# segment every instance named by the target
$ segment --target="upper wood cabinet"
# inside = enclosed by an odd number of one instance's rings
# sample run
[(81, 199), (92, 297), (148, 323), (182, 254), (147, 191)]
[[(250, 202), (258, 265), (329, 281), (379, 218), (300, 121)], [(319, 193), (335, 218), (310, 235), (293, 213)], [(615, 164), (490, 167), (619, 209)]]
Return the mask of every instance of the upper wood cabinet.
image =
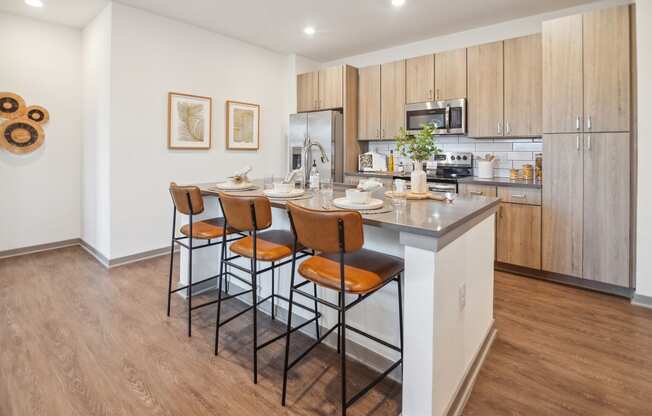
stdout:
[(503, 41), (471, 47), (467, 49), (468, 79), (468, 110), (467, 115), (468, 135), (472, 137), (494, 137), (503, 135)]
[(532, 136), (540, 136), (542, 132), (542, 39), (540, 33), (528, 36), (521, 37), (504, 41), (504, 135), (517, 137)]
[(434, 98), (435, 70), (434, 56), (435, 55), (431, 54), (418, 57), (412, 58), (406, 60), (406, 104), (432, 101)]
[(383, 64), (381, 67), (381, 139), (392, 140), (399, 132), (400, 128), (405, 126), (406, 76), (406, 64), (404, 60)]
[(543, 122), (544, 132), (553, 133), (582, 132), (607, 132), (630, 131), (630, 21), (628, 5), (596, 11), (582, 15), (576, 15), (545, 22), (543, 26)]
[(467, 50), (464, 48), (438, 53), (435, 56), (435, 100), (443, 100), (463, 98), (467, 96)]
[(542, 265), (544, 270), (576, 277), (582, 277), (583, 213), (583, 193), (584, 189), (583, 170), (582, 139), (580, 134), (557, 134), (544, 136), (544, 155), (543, 176), (546, 183), (543, 187), (542, 206)]
[(583, 15), (584, 107), (584, 132), (622, 132), (630, 130), (630, 21), (628, 5), (614, 8), (599, 10)]
[(583, 240), (583, 278), (626, 287), (630, 286), (629, 271), (630, 239), (630, 133), (585, 133), (583, 146), (584, 162), (584, 192), (583, 221), (584, 225)]
[(345, 66), (336, 66), (316, 71), (297, 75), (297, 112), (304, 112), (340, 108), (344, 108), (344, 82), (345, 76), (343, 72), (349, 68)]
[(358, 140), (379, 140), (381, 133), (381, 65), (374, 65), (359, 69), (359, 82), (358, 86), (359, 90), (358, 109)]
[(320, 70), (318, 83), (319, 87), (319, 110), (339, 108), (343, 107), (343, 66), (337, 66)]
[(311, 72), (297, 75), (297, 112), (305, 112), (318, 110), (318, 72)]

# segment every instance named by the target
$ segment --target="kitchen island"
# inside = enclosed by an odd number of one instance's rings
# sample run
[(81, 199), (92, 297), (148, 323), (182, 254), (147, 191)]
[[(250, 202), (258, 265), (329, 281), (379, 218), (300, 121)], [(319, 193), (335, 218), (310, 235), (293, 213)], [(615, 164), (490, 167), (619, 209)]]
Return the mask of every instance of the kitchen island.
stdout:
[[(493, 310), (494, 221), (499, 200), (493, 197), (460, 196), (452, 203), (431, 200), (408, 201), (406, 207), (394, 208), (386, 198), (383, 213), (364, 214), (365, 247), (405, 258), (404, 287), (404, 357), (402, 377), (402, 415), (410, 416), (458, 414), (461, 410), (480, 365), (494, 337)], [(396, 288), (388, 285), (351, 312), (351, 323), (373, 335), (396, 345), (399, 341), (398, 316), (396, 309)], [(383, 371), (386, 363), (397, 358), (398, 354), (352, 333), (352, 357)], [(217, 273), (219, 254), (217, 247), (198, 251), (193, 255), (194, 275), (197, 281)], [(215, 184), (201, 184), (200, 188), (206, 196), (207, 209), (201, 218), (219, 215)], [(283, 200), (272, 200), (274, 229), (289, 229), (289, 223)], [(275, 275), (277, 291), (287, 294), (289, 286), (289, 265)], [(316, 193), (293, 202), (308, 207), (322, 209), (325, 205), (320, 194)], [(328, 328), (337, 322), (337, 313), (323, 308), (321, 325)], [(261, 298), (271, 292), (271, 277), (259, 277)], [(187, 254), (181, 251), (181, 283), (186, 282)], [(336, 302), (336, 292), (321, 288), (319, 296)], [(335, 186), (335, 197), (343, 196), (344, 186)], [(243, 195), (262, 194), (260, 190), (237, 192)], [(298, 321), (311, 317), (298, 312)], [(285, 311), (288, 305), (278, 304)], [(381, 198), (384, 190), (375, 195)]]

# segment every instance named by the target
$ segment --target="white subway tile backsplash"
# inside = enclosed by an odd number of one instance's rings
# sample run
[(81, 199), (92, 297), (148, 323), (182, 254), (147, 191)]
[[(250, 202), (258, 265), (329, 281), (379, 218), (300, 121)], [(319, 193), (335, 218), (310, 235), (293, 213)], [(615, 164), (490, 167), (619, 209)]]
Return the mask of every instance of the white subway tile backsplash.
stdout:
[(435, 142), (439, 145), (440, 144), (456, 144), (460, 143), (460, 138), (457, 136), (445, 136), (441, 137), (437, 137)]
[(543, 151), (543, 143), (514, 143), (513, 146), (513, 150), (517, 152), (526, 151), (539, 152)]
[(508, 169), (494, 169), (494, 177), (505, 178), (510, 177), (510, 170)]
[(509, 160), (523, 161), (528, 160), (533, 160), (533, 153), (531, 152), (509, 152), (508, 157)]
[(475, 145), (477, 152), (508, 152), (513, 150), (513, 143), (491, 143), (480, 143)]
[(492, 140), (495, 142), (502, 142), (521, 143), (526, 143), (531, 142), (534, 140), (531, 138), (496, 138)]
[(472, 144), (444, 144), (440, 146), (445, 152), (472, 152), (476, 150), (476, 145)]

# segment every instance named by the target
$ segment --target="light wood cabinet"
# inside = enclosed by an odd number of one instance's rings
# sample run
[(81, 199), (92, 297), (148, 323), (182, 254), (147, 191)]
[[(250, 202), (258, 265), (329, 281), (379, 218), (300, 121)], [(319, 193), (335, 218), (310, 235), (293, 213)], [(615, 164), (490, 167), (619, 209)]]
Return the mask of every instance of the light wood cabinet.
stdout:
[(318, 72), (311, 72), (297, 75), (297, 112), (306, 112), (318, 110)]
[(467, 82), (466, 78), (467, 72), (467, 53), (465, 48), (437, 53), (435, 56), (435, 100), (443, 100), (463, 98), (467, 96)]
[(543, 44), (543, 125), (544, 133), (565, 133), (581, 131), (581, 119), (583, 112), (582, 19), (582, 15), (575, 15), (544, 22), (542, 38)]
[(503, 64), (503, 41), (471, 47), (467, 49), (468, 79), (468, 114), (467, 118), (468, 128), (468, 136), (473, 137), (494, 137), (503, 135), (503, 81), (504, 77)]
[(319, 109), (321, 110), (339, 108), (343, 107), (343, 66), (337, 66), (320, 70), (318, 78), (319, 102)]
[(543, 128), (546, 133), (588, 132), (620, 132), (629, 131), (631, 127), (630, 91), (631, 87), (630, 24), (629, 6), (620, 6), (562, 18), (543, 23)]
[(400, 128), (405, 126), (405, 61), (401, 60), (390, 63), (383, 64), (381, 67), (381, 91), (380, 95), (381, 101), (381, 138), (387, 140), (392, 140), (399, 132)]
[(478, 196), (497, 197), (497, 190), (496, 186), (487, 185), (473, 184), (460, 183), (458, 191), (461, 195), (473, 195)]
[(541, 205), (541, 189), (535, 188), (531, 188), (507, 186), (499, 186), (497, 196), (504, 202), (532, 205)]
[(417, 57), (406, 60), (406, 104), (432, 101), (434, 98), (435, 68), (434, 60), (434, 54)]
[(580, 134), (557, 134), (544, 136), (544, 156), (543, 175), (545, 183), (543, 187), (542, 226), (542, 265), (544, 270), (576, 277), (582, 277), (583, 213), (583, 190), (584, 186), (583, 169), (582, 138)]
[(521, 37), (504, 41), (504, 135), (517, 137), (532, 136), (540, 136), (542, 132), (542, 42), (540, 33), (528, 36)]
[(583, 15), (584, 109), (584, 132), (622, 132), (630, 130), (630, 21), (628, 6), (622, 6), (594, 11)]
[(629, 133), (591, 133), (584, 136), (584, 212), (583, 221), (584, 225), (583, 244), (583, 274), (584, 278), (626, 287), (630, 286), (629, 271), (630, 237), (630, 158)]
[(500, 204), (496, 221), (496, 261), (534, 269), (541, 269), (541, 207), (532, 205), (505, 203)]
[(359, 90), (358, 109), (358, 140), (379, 140), (381, 136), (381, 65), (374, 65), (368, 67), (359, 69), (359, 82), (358, 86)]

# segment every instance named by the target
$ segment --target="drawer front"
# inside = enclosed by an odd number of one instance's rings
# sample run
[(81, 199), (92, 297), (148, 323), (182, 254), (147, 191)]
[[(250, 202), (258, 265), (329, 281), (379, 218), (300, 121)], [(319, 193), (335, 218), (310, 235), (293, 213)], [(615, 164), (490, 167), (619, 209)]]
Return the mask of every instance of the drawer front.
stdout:
[(496, 197), (497, 195), (496, 187), (488, 185), (466, 184), (459, 184), (459, 193), (462, 195), (471, 195), (492, 197)]
[(541, 195), (541, 189), (533, 188), (505, 187), (498, 187), (498, 196), (502, 202), (532, 205), (541, 205), (542, 196)]

